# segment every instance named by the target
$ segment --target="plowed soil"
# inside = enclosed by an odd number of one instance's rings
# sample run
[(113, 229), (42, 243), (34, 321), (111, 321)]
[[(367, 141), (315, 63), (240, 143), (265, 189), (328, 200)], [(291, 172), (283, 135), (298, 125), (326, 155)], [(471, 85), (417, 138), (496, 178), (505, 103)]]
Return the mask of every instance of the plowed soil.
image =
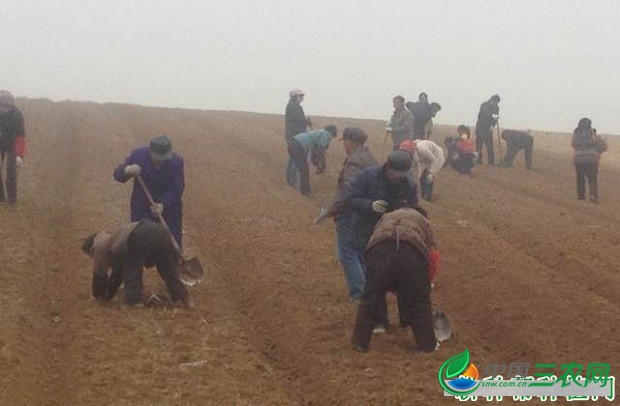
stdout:
[[(445, 360), (468, 347), (479, 370), (488, 364), (521, 361), (532, 363), (608, 362), (619, 375), (620, 273), (620, 185), (620, 142), (610, 141), (610, 151), (604, 155), (600, 177), (601, 203), (596, 205), (576, 200), (569, 136), (537, 133), (533, 172), (524, 171), (521, 155), (512, 170), (479, 165), (472, 176), (462, 176), (446, 167), (436, 178), (436, 202), (427, 204), (443, 252), (444, 264), (433, 298), (452, 319), (457, 335), (434, 354), (415, 353), (410, 332), (395, 327), (389, 334), (374, 339), (369, 354), (356, 354), (348, 346), (356, 309), (348, 300), (342, 273), (334, 253), (333, 224), (313, 225), (318, 208), (331, 197), (344, 154), (338, 141), (330, 147), (327, 175), (310, 179), (318, 197), (309, 201), (284, 183), (285, 152), (282, 116), (153, 108), (128, 105), (19, 100), (27, 121), (30, 154), (20, 173), (18, 207), (0, 206), (0, 401), (4, 405), (262, 405), (456, 404), (454, 399), (442, 397), (436, 371)], [(208, 271), (204, 282), (191, 290), (196, 303), (195, 310), (119, 309), (120, 299), (102, 306), (90, 298), (91, 261), (80, 252), (81, 240), (91, 232), (113, 228), (127, 221), (130, 187), (113, 181), (112, 172), (134, 146), (143, 145), (156, 133), (168, 133), (186, 162), (185, 233), (187, 250), (201, 257)], [(317, 124), (358, 125), (371, 134), (370, 147), (381, 158), (383, 121), (316, 118)], [(146, 284), (158, 289), (158, 279), (149, 270)], [(438, 140), (454, 129), (438, 127)], [(391, 321), (396, 322), (394, 304), (391, 300)]]

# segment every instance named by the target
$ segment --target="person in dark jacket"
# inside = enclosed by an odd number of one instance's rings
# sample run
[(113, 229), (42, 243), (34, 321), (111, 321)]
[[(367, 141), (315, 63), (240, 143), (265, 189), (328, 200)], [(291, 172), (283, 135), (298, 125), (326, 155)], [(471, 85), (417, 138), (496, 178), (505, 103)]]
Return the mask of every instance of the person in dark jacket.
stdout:
[(500, 98), (497, 94), (492, 96), (489, 100), (481, 104), (476, 125), (476, 148), (478, 155), (478, 163), (482, 165), (482, 147), (486, 145), (488, 157), (488, 164), (495, 165), (495, 158), (492, 128), (496, 126), (499, 116), (499, 106)]
[(431, 286), (437, 273), (440, 259), (438, 248), (431, 225), (426, 216), (426, 211), (415, 206), (404, 208), (385, 214), (376, 226), (367, 247), (368, 261), (368, 277), (362, 300), (358, 310), (352, 341), (353, 349), (364, 353), (368, 350), (377, 318), (382, 316), (386, 293), (390, 290), (396, 291), (399, 304), (399, 311), (404, 311), (420, 350), (427, 352), (437, 350), (438, 344), (434, 330), (430, 296)]
[(339, 175), (336, 195), (326, 215), (334, 218), (336, 226), (338, 258), (343, 268), (351, 301), (356, 302), (360, 300), (364, 289), (365, 279), (363, 266), (364, 260), (360, 253), (352, 243), (353, 239), (351, 235), (354, 231), (355, 214), (346, 208), (346, 198), (349, 192), (351, 185), (359, 173), (366, 168), (376, 166), (377, 162), (365, 144), (368, 135), (362, 130), (355, 127), (346, 127), (342, 134), (342, 139), (346, 157)]
[(418, 97), (418, 102), (407, 102), (406, 105), (407, 109), (411, 112), (414, 118), (414, 132), (413, 139), (426, 139), (426, 126), (428, 122), (431, 118), (431, 110), (427, 94), (423, 92)]
[[(289, 101), (286, 107), (285, 114), (285, 140), (288, 147), (294, 136), (298, 134), (306, 132), (308, 127), (311, 126), (310, 120), (306, 117), (301, 104), (304, 98), (304, 92), (300, 89), (292, 89), (289, 93)], [(286, 178), (288, 184), (295, 187), (297, 185), (299, 172), (294, 160), (289, 157), (286, 172)]]
[(184, 162), (182, 158), (172, 151), (172, 143), (167, 135), (158, 135), (151, 140), (149, 147), (143, 147), (133, 150), (128, 158), (114, 170), (114, 179), (121, 183), (125, 183), (135, 176), (140, 175), (156, 203), (152, 208), (138, 181), (134, 181), (130, 204), (130, 220), (134, 222), (151, 219), (157, 219), (157, 213), (162, 214), (179, 246), (183, 248), (182, 241), (182, 195), (185, 187), (184, 170)]
[(170, 235), (163, 225), (149, 220), (127, 224), (111, 233), (103, 232), (92, 234), (86, 238), (82, 247), (83, 252), (93, 259), (92, 295), (96, 300), (105, 301), (111, 300), (117, 292), (121, 284), (124, 284), (125, 304), (129, 306), (143, 305), (143, 268), (153, 263), (167, 286), (173, 301), (179, 301), (185, 307), (193, 307), (187, 290), (178, 276), (178, 255), (173, 245)]
[(516, 155), (520, 150), (524, 150), (525, 160), (526, 165), (525, 166), (527, 170), (532, 170), (532, 161), (534, 138), (527, 132), (511, 130), (504, 130), (502, 133), (501, 138), (505, 140), (507, 144), (507, 151), (502, 164), (503, 167), (511, 167)]
[[(412, 161), (411, 155), (404, 151), (399, 150), (391, 153), (386, 163), (380, 167), (370, 167), (361, 171), (352, 183), (346, 202), (347, 209), (355, 214), (354, 231), (351, 235), (352, 240), (350, 245), (355, 247), (359, 254), (359, 258), (364, 258), (366, 246), (377, 223), (383, 214), (406, 206), (418, 204), (417, 186), (410, 176)], [(381, 333), (386, 331), (388, 325), (387, 310), (387, 305), (384, 301), (384, 310), (377, 321), (376, 333)], [(367, 268), (364, 262), (362, 267)]]
[(3, 176), (0, 170), (0, 203), (5, 202), (7, 198), (10, 205), (15, 205), (17, 201), (17, 168), (21, 163), (25, 154), (25, 132), (24, 119), (21, 111), (15, 106), (13, 94), (5, 90), (0, 90), (0, 159), (2, 163), (6, 165), (6, 189), (7, 195), (5, 199)]
[(571, 144), (574, 150), (574, 157), (573, 161), (575, 166), (576, 172), (577, 198), (584, 201), (586, 197), (586, 178), (588, 182), (590, 202), (598, 203), (598, 186), (597, 179), (599, 166), (600, 156), (602, 152), (597, 144), (597, 137), (595, 131), (592, 127), (592, 121), (588, 118), (582, 118), (578, 123), (578, 127), (574, 130)]

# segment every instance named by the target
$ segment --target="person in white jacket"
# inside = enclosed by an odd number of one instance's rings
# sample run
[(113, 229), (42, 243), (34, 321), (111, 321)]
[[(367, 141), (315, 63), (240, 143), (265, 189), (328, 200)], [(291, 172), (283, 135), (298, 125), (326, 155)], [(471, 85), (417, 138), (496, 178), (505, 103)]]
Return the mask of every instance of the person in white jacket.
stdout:
[(420, 183), (422, 198), (428, 201), (432, 201), (433, 197), (434, 179), (435, 175), (443, 168), (445, 162), (444, 153), (442, 147), (434, 142), (429, 140), (415, 140), (415, 155), (417, 155), (418, 171), (420, 175)]

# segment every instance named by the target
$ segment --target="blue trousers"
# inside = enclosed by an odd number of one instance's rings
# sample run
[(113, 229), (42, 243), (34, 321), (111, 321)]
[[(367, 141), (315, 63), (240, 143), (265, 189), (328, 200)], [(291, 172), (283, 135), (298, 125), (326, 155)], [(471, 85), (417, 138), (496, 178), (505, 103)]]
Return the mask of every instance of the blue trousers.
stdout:
[(337, 244), (337, 250), (338, 258), (343, 268), (349, 294), (352, 299), (359, 299), (363, 296), (365, 282), (364, 259), (364, 253), (359, 251), (355, 246), (356, 238), (354, 234), (354, 217), (350, 212), (339, 217), (336, 222)]
[(299, 171), (296, 164), (293, 159), (290, 157), (289, 158), (286, 170), (286, 179), (288, 184), (292, 186), (296, 186), (298, 182), (299, 172)]

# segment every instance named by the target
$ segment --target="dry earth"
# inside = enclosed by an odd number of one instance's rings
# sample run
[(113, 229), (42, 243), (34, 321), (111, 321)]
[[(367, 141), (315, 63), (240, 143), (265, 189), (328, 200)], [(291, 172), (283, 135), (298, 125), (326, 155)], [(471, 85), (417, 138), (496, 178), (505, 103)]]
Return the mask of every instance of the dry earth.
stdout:
[[(0, 404), (14, 405), (268, 405), (455, 404), (456, 400), (443, 398), (437, 380), (437, 370), (447, 358), (469, 348), (478, 367), (497, 362), (609, 362), (617, 376), (620, 366), (619, 324), (620, 202), (620, 143), (613, 139), (601, 167), (602, 203), (593, 205), (576, 200), (569, 142), (565, 134), (537, 134), (534, 171), (525, 172), (520, 155), (513, 170), (479, 166), (470, 178), (446, 169), (437, 176), (437, 202), (426, 205), (434, 221), (444, 256), (444, 266), (434, 297), (452, 318), (458, 335), (434, 354), (414, 353), (410, 333), (400, 330), (374, 340), (371, 353), (355, 354), (348, 345), (356, 308), (347, 301), (341, 270), (334, 255), (334, 226), (311, 224), (320, 204), (330, 198), (344, 153), (338, 142), (330, 148), (328, 174), (311, 179), (318, 197), (312, 202), (284, 184), (283, 117), (257, 114), (151, 108), (129, 105), (19, 100), (27, 120), (30, 153), (20, 173), (20, 202), (17, 208), (0, 207), (0, 295), (4, 309), (0, 315)], [(113, 182), (111, 171), (135, 147), (161, 131), (170, 134), (186, 163), (186, 246), (207, 264), (207, 279), (192, 291), (197, 305), (193, 310), (118, 309), (118, 301), (104, 307), (90, 300), (90, 262), (79, 250), (81, 239), (92, 231), (111, 228), (126, 221), (130, 187)], [(371, 135), (370, 146), (381, 156), (383, 121), (333, 119), (338, 126), (359, 125)], [(155, 288), (160, 284), (151, 272), (147, 282)], [(454, 129), (438, 127), (439, 139)], [(180, 364), (203, 360), (193, 367)]]

